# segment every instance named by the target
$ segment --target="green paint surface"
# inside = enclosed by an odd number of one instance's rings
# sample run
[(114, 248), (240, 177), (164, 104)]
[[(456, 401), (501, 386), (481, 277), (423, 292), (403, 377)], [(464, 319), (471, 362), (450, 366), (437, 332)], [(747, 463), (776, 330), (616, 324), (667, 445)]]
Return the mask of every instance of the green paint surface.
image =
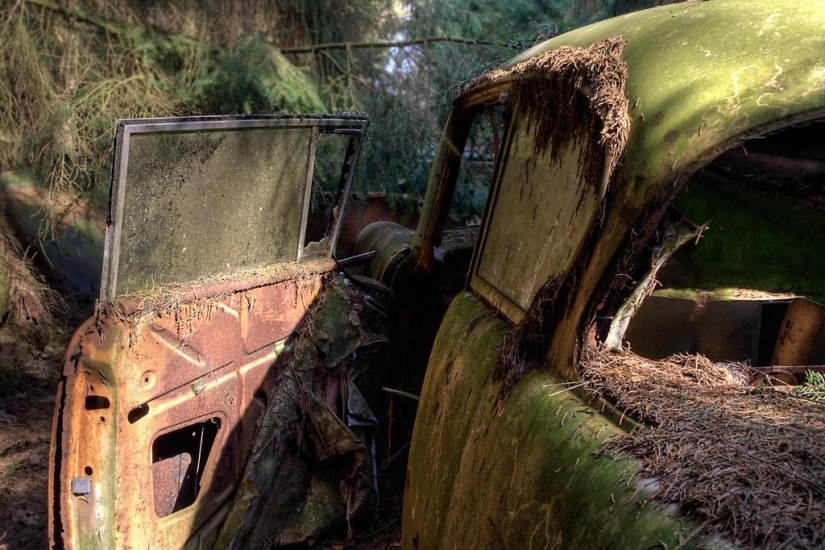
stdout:
[(432, 548), (648, 548), (662, 541), (672, 548), (692, 530), (690, 520), (677, 521), (655, 503), (640, 504), (649, 492), (637, 484), (633, 476), (639, 470), (636, 461), (594, 456), (604, 442), (625, 432), (572, 392), (562, 392), (561, 380), (545, 372), (532, 372), (503, 401), (499, 401), (499, 384), (492, 382), (492, 372), (498, 348), (509, 327), (470, 293), (457, 296), (445, 317), (432, 354), (418, 413), (411, 451), (403, 520), (405, 547)]
[(699, 172), (674, 202), (676, 209), (697, 224), (710, 223), (698, 246), (688, 244), (677, 253), (671, 263), (673, 269), (688, 280), (694, 288), (712, 289), (737, 286), (772, 292), (792, 292), (821, 301), (825, 300), (825, 256), (819, 235), (825, 235), (825, 217), (821, 213), (763, 191), (735, 184), (707, 172)]
[[(740, 141), (825, 116), (825, 0), (760, 3), (746, 0), (716, 0), (666, 6), (604, 21), (545, 42), (514, 59), (510, 65), (564, 45), (583, 47), (619, 34), (628, 42), (623, 54), (629, 76), (625, 92), (630, 105), (630, 140), (614, 176), (600, 233), (563, 316), (553, 330), (546, 369), (530, 372), (502, 401), (491, 374), (503, 337), (511, 329), (478, 299), (466, 293), (455, 298), (441, 326), (431, 356), (421, 398), (411, 450), (403, 519), (405, 548), (622, 548), (677, 547), (695, 527), (691, 521), (678, 521), (652, 502), (642, 506), (647, 490), (630, 478), (639, 471), (637, 461), (594, 457), (605, 440), (624, 432), (576, 393), (566, 392), (554, 370), (575, 378), (571, 361), (600, 281), (612, 269), (633, 225), (657, 199), (666, 200), (699, 168)], [(823, 273), (821, 259), (811, 259), (822, 222), (815, 214), (799, 214), (792, 205), (774, 205), (757, 191), (733, 190), (725, 181), (690, 183), (690, 200), (680, 206), (695, 222), (715, 221), (693, 261), (706, 283), (722, 285), (735, 275), (739, 284), (745, 268), (763, 267), (749, 279), (759, 288), (770, 287), (821, 291), (815, 275)], [(769, 215), (776, 219), (752, 229), (752, 223)], [(766, 237), (771, 242), (760, 251), (753, 245)], [(795, 246), (808, 232), (810, 244)], [(737, 233), (731, 245), (724, 232)]]
[(715, 0), (671, 5), (633, 13), (591, 25), (540, 44), (515, 58), (510, 65), (563, 45), (584, 47), (613, 35), (622, 35), (627, 42), (623, 55), (628, 67), (628, 81), (625, 93), (629, 100), (632, 124), (629, 144), (617, 173), (617, 181), (625, 187), (627, 205), (639, 206), (658, 185), (671, 184), (676, 173), (691, 169), (695, 162), (731, 146), (735, 139), (825, 115), (825, 0), (758, 2), (744, 0)]

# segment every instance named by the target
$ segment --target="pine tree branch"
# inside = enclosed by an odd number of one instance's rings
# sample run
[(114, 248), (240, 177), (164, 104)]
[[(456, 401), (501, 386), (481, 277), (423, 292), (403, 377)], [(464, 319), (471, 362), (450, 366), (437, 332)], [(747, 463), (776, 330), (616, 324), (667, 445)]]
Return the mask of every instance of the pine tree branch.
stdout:
[(329, 55), (327, 52), (322, 50), (321, 52), (336, 69), (341, 75), (353, 80), (354, 80), (370, 91), (377, 94), (379, 92), (363, 78), (349, 71), (343, 69), (333, 56)]
[[(314, 53), (324, 51), (342, 49), (365, 49), (403, 47), (418, 45), (427, 45), (433, 43), (451, 43), (469, 45), (492, 45), (509, 46), (509, 44), (480, 40), (475, 40), (446, 37), (428, 37), (430, 38), (390, 42), (381, 41), (367, 42), (350, 42), (330, 43), (306, 46), (279, 48), (280, 52), (284, 54)], [(80, 10), (63, 7), (49, 0), (23, 0), (28, 4), (50, 10), (71, 18), (97, 27), (111, 34), (117, 35), (126, 32), (130, 27), (122, 23), (108, 20), (98, 15)], [(187, 41), (198, 42), (188, 37), (181, 36), (175, 36)]]
[(507, 44), (500, 44), (488, 41), (463, 39), (447, 37), (431, 37), (429, 38), (392, 42), (385, 42), (381, 41), (373, 42), (349, 42), (331, 43), (296, 47), (280, 48), (281, 53), (286, 54), (311, 53), (322, 51), (340, 49), (362, 49), (383, 48), (404, 47), (418, 45), (425, 45), (433, 43), (452, 43), (470, 45), (500, 45), (507, 46)]
[(55, 3), (49, 0), (22, 0), (27, 4), (43, 8), (60, 14), (68, 18), (84, 23), (89, 24), (100, 29), (105, 32), (114, 35), (122, 35), (134, 29), (142, 29), (156, 36), (162, 37), (173, 42), (181, 43), (189, 45), (202, 45), (202, 42), (185, 35), (179, 34), (170, 34), (153, 28), (140, 25), (132, 25), (103, 17), (90, 12), (74, 9), (66, 8)]
[(128, 29), (125, 25), (107, 20), (99, 16), (79, 10), (66, 8), (48, 0), (25, 0), (26, 3), (35, 6), (50, 10), (79, 21), (93, 25), (111, 34), (119, 35)]

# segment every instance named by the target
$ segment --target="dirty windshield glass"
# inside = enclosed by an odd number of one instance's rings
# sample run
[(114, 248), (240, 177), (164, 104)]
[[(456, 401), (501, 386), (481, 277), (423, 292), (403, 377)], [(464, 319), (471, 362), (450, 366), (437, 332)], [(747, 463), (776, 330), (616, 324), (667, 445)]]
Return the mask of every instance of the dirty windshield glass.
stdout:
[(109, 223), (107, 230), (101, 298), (108, 301), (119, 295), (148, 291), (160, 285), (181, 283), (284, 262), (293, 262), (309, 255), (329, 255), (335, 242), (347, 194), (367, 121), (364, 117), (238, 117), (234, 116), (120, 120), (117, 125)]
[(312, 128), (294, 128), (251, 128), (227, 130), (133, 133), (128, 140), (128, 161), (120, 224), (119, 257), (117, 263), (118, 295), (144, 289), (159, 284), (188, 281), (203, 276), (297, 259)]

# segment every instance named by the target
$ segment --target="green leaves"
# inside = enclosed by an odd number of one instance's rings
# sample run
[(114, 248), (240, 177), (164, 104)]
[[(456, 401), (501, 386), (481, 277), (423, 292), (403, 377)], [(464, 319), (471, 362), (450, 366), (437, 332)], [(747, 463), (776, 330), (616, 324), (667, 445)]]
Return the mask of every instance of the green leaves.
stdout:
[(277, 49), (268, 44), (259, 35), (241, 38), (229, 51), (220, 51), (205, 60), (208, 66), (207, 73), (204, 77), (193, 82), (192, 103), (202, 110), (221, 113), (240, 113), (247, 114), (278, 111), (297, 113), (315, 113), (327, 111), (317, 89), (306, 72), (290, 63)]
[(793, 391), (798, 396), (820, 403), (825, 403), (825, 374), (811, 370), (804, 371), (805, 381), (803, 385), (795, 387)]

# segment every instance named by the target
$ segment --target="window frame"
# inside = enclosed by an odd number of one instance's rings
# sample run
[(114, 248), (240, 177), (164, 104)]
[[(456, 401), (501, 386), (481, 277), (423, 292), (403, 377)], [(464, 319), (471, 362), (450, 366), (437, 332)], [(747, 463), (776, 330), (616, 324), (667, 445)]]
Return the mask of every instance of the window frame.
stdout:
[[(500, 153), (497, 157), (479, 236), (475, 245), (467, 283), (469, 289), (514, 324), (518, 324), (525, 318), (527, 311), (481, 275), (480, 270), (485, 247), (488, 239), (492, 220), (499, 200), (503, 183), (502, 178), (511, 154), (513, 143), (519, 127), (519, 123), (512, 123), (512, 120), (519, 120), (515, 104), (510, 113), (511, 121), (508, 125)], [(573, 268), (593, 225), (598, 217), (599, 207), (597, 203), (596, 209), (590, 219), (586, 220), (587, 228), (572, 248), (572, 253), (568, 262), (562, 273), (562, 278), (566, 277)], [(591, 193), (594, 191), (585, 186), (581, 186), (582, 193)], [(539, 286), (530, 299), (531, 303), (540, 287)], [(553, 164), (561, 164), (561, 158)], [(578, 156), (578, 152), (572, 152)]]
[(410, 242), (413, 248), (414, 266), (416, 270), (431, 271), (435, 264), (435, 249), (441, 243), (464, 157), (464, 153), (470, 131), (477, 116), (482, 115), (485, 111), (498, 105), (506, 105), (504, 123), (505, 131), (494, 157), (494, 166), (482, 219), (486, 217), (498, 165), (510, 120), (509, 103), (509, 81), (501, 81), (482, 89), (474, 89), (456, 99), (454, 106), (445, 124), (433, 162), (417, 228)]
[[(303, 200), (296, 257), (289, 260), (299, 262), (303, 260), (306, 234), (315, 165), (316, 145), (321, 134), (342, 134), (350, 136), (339, 182), (340, 187), (336, 215), (327, 235), (327, 245), (323, 253), (315, 256), (331, 257), (335, 249), (352, 183), (356, 164), (368, 123), (367, 118), (362, 116), (300, 116), (258, 115), (254, 116), (218, 116), (133, 119), (116, 120), (111, 179), (100, 293), (100, 301), (112, 302), (121, 294), (118, 290), (118, 275), (126, 196), (130, 140), (133, 135), (157, 133), (224, 131), (240, 131), (259, 128), (311, 128), (311, 134), (307, 159), (307, 170), (302, 192)], [(176, 281), (173, 283), (185, 283), (190, 281)]]

